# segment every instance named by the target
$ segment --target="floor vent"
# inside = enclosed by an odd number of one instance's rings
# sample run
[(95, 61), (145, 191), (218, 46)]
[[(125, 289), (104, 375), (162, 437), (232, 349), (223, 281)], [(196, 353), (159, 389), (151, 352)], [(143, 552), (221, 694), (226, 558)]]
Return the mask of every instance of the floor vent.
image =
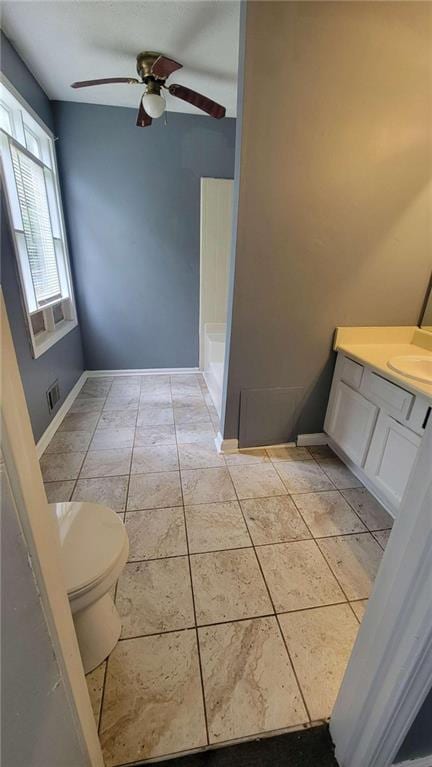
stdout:
[(52, 411), (60, 400), (60, 390), (58, 381), (56, 380), (49, 388), (46, 393), (47, 395), (48, 407), (50, 412)]

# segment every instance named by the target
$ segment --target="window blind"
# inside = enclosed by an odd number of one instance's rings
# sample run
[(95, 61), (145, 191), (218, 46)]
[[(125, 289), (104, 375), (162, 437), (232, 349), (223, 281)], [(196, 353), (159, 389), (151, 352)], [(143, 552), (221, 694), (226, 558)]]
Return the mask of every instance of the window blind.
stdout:
[(52, 232), (45, 180), (43, 168), (15, 146), (11, 144), (11, 153), (17, 190), (23, 225), (23, 229), (36, 301), (39, 307), (61, 296), (61, 287)]

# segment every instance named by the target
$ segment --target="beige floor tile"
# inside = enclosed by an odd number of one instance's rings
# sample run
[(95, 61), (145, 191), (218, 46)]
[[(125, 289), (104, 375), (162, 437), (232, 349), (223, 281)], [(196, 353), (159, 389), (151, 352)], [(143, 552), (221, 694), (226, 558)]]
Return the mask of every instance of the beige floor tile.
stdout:
[(127, 507), (128, 511), (134, 510), (158, 508), (179, 506), (183, 504), (179, 473), (175, 471), (173, 472), (162, 472), (150, 474), (131, 475)]
[(179, 467), (178, 461), (177, 448), (175, 445), (157, 445), (155, 446), (135, 447), (133, 452), (132, 469), (132, 474), (138, 474), (159, 472), (166, 471), (178, 471)]
[(85, 452), (78, 452), (74, 453), (46, 453), (41, 457), (40, 466), (44, 482), (76, 479), (78, 475), (85, 456)]
[(114, 381), (111, 387), (110, 394), (109, 393), (110, 398), (139, 398), (140, 392), (140, 387), (139, 383), (133, 384), (126, 384)]
[(170, 391), (170, 383), (171, 377), (167, 374), (152, 374), (140, 376), (141, 389), (154, 388), (166, 388)]
[(129, 553), (129, 561), (135, 561), (160, 558), (188, 554), (187, 549), (183, 507), (175, 507), (132, 512), (126, 514), (125, 524), (128, 535), (130, 548)]
[(287, 495), (270, 498), (241, 500), (241, 505), (254, 545), (269, 544), (294, 540), (311, 538), (311, 535), (291, 498)]
[(115, 449), (113, 450), (97, 450), (88, 452), (80, 473), (80, 478), (88, 478), (103, 477), (125, 475), (129, 473), (132, 453), (132, 449)]
[(356, 615), (360, 622), (362, 620), (365, 613), (367, 607), (368, 601), (366, 598), (365, 600), (361, 600), (352, 602), (350, 604)]
[(216, 743), (289, 727), (309, 721), (275, 617), (268, 617), (231, 623), (198, 629), (210, 743)]
[(270, 614), (273, 610), (253, 549), (241, 549), (203, 554), (195, 554), (191, 556), (191, 564), (197, 623), (200, 625)]
[(142, 388), (140, 394), (139, 407), (144, 408), (148, 406), (172, 407), (172, 398), (169, 390), (147, 389)]
[(328, 458), (320, 459), (319, 464), (338, 489), (362, 487), (362, 484), (343, 463), (337, 458)]
[(316, 537), (331, 536), (359, 532), (365, 532), (366, 528), (341, 494), (337, 491), (328, 491), (317, 493), (305, 493), (292, 496), (295, 503), (312, 533)]
[(98, 726), (100, 715), (103, 689), (106, 667), (106, 662), (104, 662), (90, 673), (86, 675), (86, 680), (93, 712), (96, 724)]
[(114, 395), (110, 394), (106, 400), (103, 408), (104, 412), (109, 412), (131, 410), (137, 411), (139, 402), (139, 395), (125, 396)]
[(98, 450), (122, 448), (133, 448), (135, 429), (132, 427), (126, 428), (120, 427), (122, 428), (107, 428), (101, 429), (97, 428), (94, 434), (90, 447), (91, 450)]
[(260, 464), (269, 462), (268, 456), (264, 448), (248, 449), (240, 450), (235, 453), (226, 454), (225, 458), (228, 466), (240, 466), (252, 464)]
[(145, 427), (136, 428), (135, 439), (135, 447), (149, 446), (154, 445), (176, 445), (176, 439), (174, 426), (170, 425), (161, 426)]
[(286, 490), (274, 467), (270, 463), (262, 464), (230, 467), (230, 473), (238, 498), (241, 499), (265, 497), (282, 495), (286, 494)]
[(126, 565), (118, 582), (116, 597), (116, 606), (122, 619), (122, 638), (183, 629), (194, 626), (194, 616), (188, 560), (186, 556), (135, 563), (130, 563)]
[(76, 487), (72, 497), (73, 501), (83, 501), (98, 503), (107, 506), (115, 511), (124, 511), (125, 507), (128, 482), (128, 476), (116, 476), (112, 477), (89, 479), (81, 479), (76, 483)]
[(333, 450), (331, 449), (329, 445), (315, 445), (313, 446), (309, 446), (308, 449), (315, 459), (319, 461), (322, 458), (335, 458), (337, 457)]
[(183, 404), (180, 406), (174, 406), (174, 415), (175, 423), (179, 425), (186, 425), (190, 424), (210, 422), (210, 416), (207, 408), (202, 398), (201, 399), (201, 403), (191, 405)]
[(190, 395), (195, 396), (199, 396), (201, 393), (201, 389), (198, 381), (187, 381), (183, 380), (183, 381), (178, 380), (178, 377), (173, 377), (171, 381), (171, 391), (173, 396), (186, 396)]
[(123, 641), (118, 644), (109, 659), (106, 688), (101, 723), (100, 735), (107, 767), (161, 756), (204, 746), (207, 741), (195, 630), (180, 632)]
[(225, 465), (225, 457), (218, 453), (212, 438), (208, 443), (202, 443), (182, 444), (178, 445), (178, 452), (181, 470), (224, 467)]
[(104, 378), (89, 378), (84, 384), (80, 392), (81, 395), (86, 396), (94, 396), (98, 397), (107, 396), (110, 390), (112, 383), (112, 378), (108, 377)]
[(123, 411), (109, 411), (107, 412), (103, 411), (97, 425), (98, 431), (106, 429), (129, 428), (134, 428), (136, 423), (137, 415), (138, 410), (127, 410)]
[(313, 458), (307, 448), (303, 447), (289, 446), (280, 446), (278, 447), (268, 448), (267, 452), (272, 461), (277, 462), (282, 461), (305, 460), (309, 460)]
[(176, 409), (180, 409), (184, 408), (188, 409), (195, 406), (200, 407), (206, 404), (203, 396), (201, 391), (190, 394), (182, 395), (177, 395), (173, 394), (172, 399), (173, 407)]
[(45, 488), (47, 499), (49, 503), (57, 503), (66, 502), (70, 500), (75, 484), (75, 479), (70, 481), (65, 481), (49, 482), (45, 484)]
[(137, 428), (161, 425), (173, 425), (174, 423), (173, 409), (169, 406), (163, 407), (159, 405), (148, 404), (148, 405), (141, 405), (138, 415), (137, 424)]
[(65, 431), (69, 432), (76, 431), (84, 431), (93, 432), (100, 418), (99, 413), (71, 413), (69, 412), (64, 419), (58, 429), (57, 433)]
[(305, 540), (258, 547), (256, 551), (277, 612), (282, 612), (296, 610), (344, 601), (345, 597), (314, 540)]
[(58, 431), (54, 435), (45, 452), (46, 453), (76, 453), (85, 452), (88, 448), (93, 432), (89, 431)]
[(207, 423), (185, 424), (181, 425), (181, 424), (176, 425), (176, 435), (178, 444), (206, 443), (207, 444), (210, 439), (214, 439), (215, 435), (215, 430), (212, 424), (205, 422)]
[(185, 506), (185, 511), (188, 535), (190, 553), (196, 553), (239, 548), (252, 545), (239, 505), (237, 501), (229, 501), (224, 503), (215, 503), (189, 506)]
[(370, 533), (357, 534), (318, 540), (318, 544), (350, 601), (368, 598), (382, 557), (382, 549)]
[(319, 720), (330, 716), (358, 630), (358, 623), (348, 604), (344, 604), (291, 613), (279, 616), (280, 623), (303, 694), (312, 720)]
[(73, 403), (69, 411), (70, 414), (79, 413), (100, 413), (104, 405), (105, 401), (105, 397), (98, 398), (94, 397), (89, 397), (79, 396)]
[(365, 487), (360, 488), (346, 489), (341, 491), (344, 497), (356, 512), (368, 528), (372, 531), (391, 528), (393, 523), (393, 518), (369, 492)]
[(184, 501), (185, 505), (188, 505), (236, 500), (236, 494), (228, 471), (224, 468), (211, 468), (207, 469), (186, 470), (181, 472), (181, 477)]
[(276, 464), (277, 470), (285, 485), (289, 493), (315, 492), (334, 489), (334, 486), (327, 476), (315, 462), (310, 460), (299, 460), (297, 461), (289, 461), (279, 462)]
[(377, 531), (373, 533), (373, 534), (375, 538), (383, 549), (385, 549), (389, 539), (391, 531), (391, 529), (388, 530)]

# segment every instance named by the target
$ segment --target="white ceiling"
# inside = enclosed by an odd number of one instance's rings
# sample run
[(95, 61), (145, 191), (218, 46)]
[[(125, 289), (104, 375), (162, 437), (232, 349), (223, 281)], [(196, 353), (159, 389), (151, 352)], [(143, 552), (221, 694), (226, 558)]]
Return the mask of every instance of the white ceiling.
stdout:
[[(76, 90), (69, 88), (73, 81), (113, 76), (136, 76), (135, 59), (137, 53), (144, 50), (159, 51), (183, 64), (184, 68), (173, 74), (168, 82), (184, 84), (226, 106), (228, 116), (235, 116), (240, 3), (222, 0), (194, 0), (186, 2), (111, 0), (5, 0), (2, 4), (2, 27), (16, 49), (51, 99), (130, 107), (138, 107), (141, 91), (139, 86), (119, 85), (106, 85)], [(168, 110), (204, 114), (185, 102), (168, 95)]]

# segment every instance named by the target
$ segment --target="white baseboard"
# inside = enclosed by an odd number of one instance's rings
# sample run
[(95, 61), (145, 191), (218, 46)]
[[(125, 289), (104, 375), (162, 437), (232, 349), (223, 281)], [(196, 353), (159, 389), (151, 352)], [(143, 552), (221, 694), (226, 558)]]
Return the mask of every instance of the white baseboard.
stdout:
[(320, 433), (302, 434), (297, 435), (297, 446), (311, 446), (324, 445), (328, 444), (328, 436), (323, 432)]
[(74, 401), (78, 395), (88, 376), (87, 371), (84, 371), (74, 386), (69, 393), (61, 406), (36, 445), (36, 450), (38, 458), (40, 458), (65, 417)]
[(392, 767), (431, 767), (432, 763), (432, 754), (427, 756), (410, 760), (406, 760), (402, 762), (392, 764)]
[(200, 368), (196, 367), (191, 368), (179, 368), (171, 369), (173, 368), (150, 369), (124, 369), (87, 371), (87, 376), (90, 378), (94, 378), (112, 376), (139, 375), (143, 376), (150, 375), (158, 375), (197, 374), (201, 374)]
[(218, 432), (215, 438), (215, 442), (218, 453), (227, 453), (236, 452), (238, 449), (238, 439), (223, 439), (223, 438), (220, 432)]

